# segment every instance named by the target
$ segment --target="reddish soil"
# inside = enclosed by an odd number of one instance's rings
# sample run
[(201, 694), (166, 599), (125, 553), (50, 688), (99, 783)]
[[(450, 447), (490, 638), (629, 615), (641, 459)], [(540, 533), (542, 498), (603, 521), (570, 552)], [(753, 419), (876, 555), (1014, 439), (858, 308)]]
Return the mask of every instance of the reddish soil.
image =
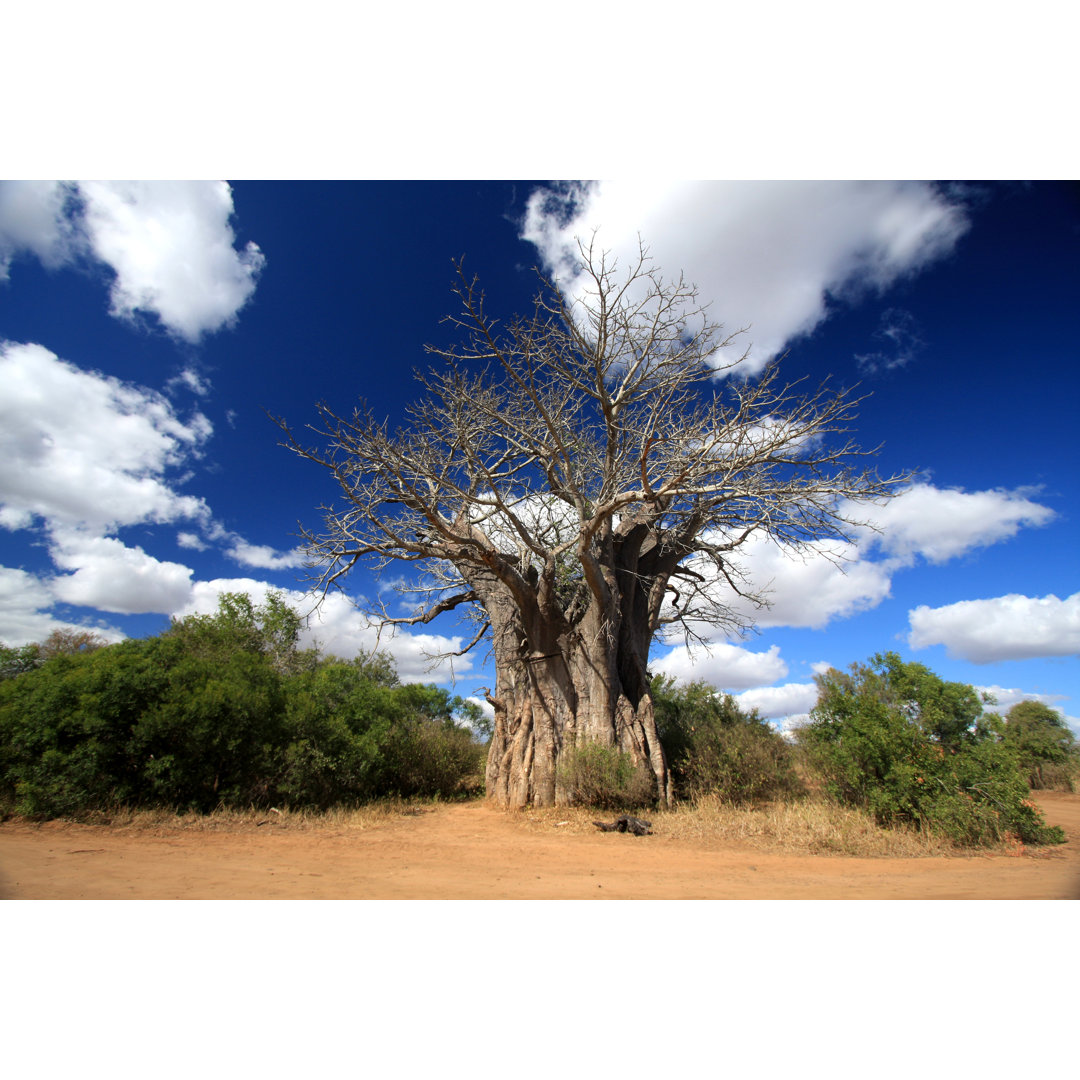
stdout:
[(941, 858), (863, 858), (770, 854), (758, 850), (652, 836), (570, 832), (530, 825), (522, 816), (500, 812), (479, 802), (438, 806), (357, 829), (322, 826), (303, 830), (249, 826), (223, 832), (175, 828), (135, 829), (53, 822), (37, 825), (20, 822), (0, 823), (0, 898), (11, 899), (1015, 899), (1080, 899), (1080, 796), (1051, 792), (1038, 795), (1049, 822), (1065, 827), (1068, 843), (1018, 854)]

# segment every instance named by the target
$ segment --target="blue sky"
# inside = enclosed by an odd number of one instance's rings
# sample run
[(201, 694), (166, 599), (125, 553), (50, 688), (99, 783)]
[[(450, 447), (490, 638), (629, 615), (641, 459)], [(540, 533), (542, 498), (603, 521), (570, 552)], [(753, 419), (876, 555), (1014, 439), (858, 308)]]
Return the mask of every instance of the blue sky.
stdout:
[[(661, 268), (693, 279), (729, 329), (747, 325), (751, 371), (781, 352), (786, 376), (860, 384), (873, 395), (861, 408), (856, 435), (865, 447), (881, 444), (880, 469), (916, 472), (912, 488), (878, 513), (881, 534), (865, 532), (845, 552), (846, 574), (822, 557), (799, 563), (773, 547), (747, 552), (756, 581), (772, 583), (773, 605), (749, 640), (715, 641), (710, 654), (658, 646), (652, 670), (709, 680), (784, 726), (813, 705), (813, 672), (891, 650), (996, 694), (1002, 705), (1037, 696), (1080, 725), (1080, 580), (1076, 557), (1080, 498), (1073, 435), (1078, 394), (1075, 306), (1080, 290), (1080, 188), (1070, 183), (672, 183), (652, 181), (549, 186), (534, 182), (285, 182), (96, 184), (3, 183), (0, 193), (0, 641), (38, 641), (58, 626), (90, 626), (112, 639), (161, 631), (171, 615), (212, 610), (221, 589), (304, 591), (296, 522), (318, 524), (317, 505), (335, 495), (319, 469), (281, 449), (267, 411), (299, 427), (314, 420), (317, 401), (345, 411), (361, 395), (394, 422), (416, 391), (411, 370), (428, 362), (422, 346), (447, 340), (454, 258), (462, 256), (484, 283), (490, 311), (508, 315), (526, 306), (533, 292), (533, 266), (563, 273), (566, 244), (596, 227), (602, 246), (624, 253), (640, 233)], [(424, 655), (464, 633), (449, 616), (418, 633), (383, 640), (407, 679), (447, 681), (448, 669), (427, 670)], [(374, 633), (355, 609), (335, 598), (312, 619), (312, 632), (325, 650), (347, 655), (373, 644)], [(467, 695), (492, 679), (481, 650), (456, 662), (457, 692)], [(380, 583), (358, 574), (348, 586), (356, 596), (374, 595)]]

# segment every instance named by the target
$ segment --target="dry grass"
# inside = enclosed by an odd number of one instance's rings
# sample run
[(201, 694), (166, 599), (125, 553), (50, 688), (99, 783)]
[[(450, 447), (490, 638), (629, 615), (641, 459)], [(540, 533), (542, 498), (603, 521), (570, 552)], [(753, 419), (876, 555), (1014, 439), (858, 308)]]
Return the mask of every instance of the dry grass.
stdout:
[[(868, 814), (815, 798), (748, 808), (730, 805), (711, 795), (665, 810), (641, 811), (636, 815), (652, 822), (655, 837), (717, 847), (746, 847), (765, 852), (790, 855), (838, 855), (858, 857), (887, 857), (968, 856), (1005, 851), (1004, 845), (975, 852), (957, 848), (946, 839), (911, 829), (878, 827)], [(93, 813), (78, 818), (81, 823), (106, 826), (120, 831), (162, 834), (178, 830), (192, 832), (241, 832), (264, 828), (337, 834), (369, 829), (406, 816), (418, 816), (435, 811), (439, 801), (387, 799), (357, 807), (327, 810), (219, 810), (209, 814), (160, 810), (119, 810)], [(611, 821), (616, 813), (583, 807), (537, 809), (529, 808), (510, 815), (529, 831), (568, 834), (596, 834), (594, 821)]]
[[(669, 811), (654, 811), (638, 815), (652, 822), (655, 836), (717, 846), (750, 847), (761, 851), (791, 855), (840, 855), (860, 857), (917, 857), (971, 855), (970, 851), (960, 851), (946, 839), (911, 829), (878, 827), (868, 814), (814, 799), (772, 804), (757, 808), (744, 808), (725, 803), (712, 795), (680, 805)], [(595, 833), (594, 821), (611, 819), (614, 815), (593, 809), (575, 807), (525, 810), (521, 818), (531, 829), (576, 833)]]
[(699, 800), (695, 805), (677, 808), (669, 817), (672, 834), (685, 838), (712, 839), (784, 853), (825, 854), (866, 857), (921, 857), (959, 854), (957, 848), (947, 839), (909, 828), (882, 828), (865, 812), (814, 799), (772, 804), (756, 809), (731, 807), (710, 796)]
[(270, 825), (276, 830), (338, 832), (361, 831), (402, 816), (416, 816), (430, 811), (434, 805), (431, 801), (419, 800), (384, 799), (357, 807), (336, 808), (328, 810), (250, 809), (246, 810), (220, 809), (208, 814), (193, 812), (179, 813), (162, 809), (119, 809), (112, 811), (97, 811), (78, 818), (81, 823), (106, 826), (125, 832), (160, 832), (177, 830), (196, 832), (243, 832)]

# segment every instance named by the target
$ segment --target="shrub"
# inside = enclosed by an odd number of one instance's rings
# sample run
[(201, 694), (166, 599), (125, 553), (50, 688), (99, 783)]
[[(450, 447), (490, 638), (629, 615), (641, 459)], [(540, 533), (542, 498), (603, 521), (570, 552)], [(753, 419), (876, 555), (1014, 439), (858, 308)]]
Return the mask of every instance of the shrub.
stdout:
[(479, 791), (483, 786), (483, 762), (486, 749), (476, 742), (468, 731), (450, 720), (444, 721), (421, 720), (398, 732), (391, 749), (393, 767), (390, 773), (390, 793), (406, 796), (436, 796), (449, 797)]
[(0, 682), (0, 807), (37, 818), (74, 815), (124, 804), (201, 810), (277, 803), (325, 808), (389, 795), (449, 795), (481, 786), (483, 749), (456, 720), (476, 709), (436, 686), (400, 686), (391, 661), (382, 655), (364, 656), (352, 663), (324, 662), (295, 648), (299, 622), (276, 596), (258, 608), (245, 596), (226, 595), (216, 614), (175, 621), (160, 637), (89, 649), (86, 642), (44, 661), (36, 651), (33, 664)]
[(868, 809), (881, 825), (905, 822), (941, 833), (960, 846), (978, 846), (998, 841), (1010, 833), (1029, 843), (1056, 843), (1065, 840), (1061, 829), (1048, 827), (1032, 800), (1015, 754), (1000, 735), (1000, 725), (971, 712), (972, 693), (954, 691), (921, 665), (913, 674), (895, 654), (874, 657), (869, 666), (853, 665), (849, 675), (833, 670), (817, 677), (819, 697), (808, 724), (799, 729), (798, 740), (829, 796), (843, 803)]
[(332, 662), (290, 678), (285, 682), (286, 704), (285, 711), (286, 743), (274, 784), (276, 800), (287, 805), (327, 807), (344, 802), (357, 802), (378, 796), (385, 786), (385, 743), (396, 712), (392, 687), (372, 681), (360, 665)]
[(265, 804), (270, 794), (274, 755), (283, 742), (284, 695), (281, 680), (268, 656), (238, 651), (228, 657), (211, 659), (193, 655), (185, 656), (170, 670), (167, 692), (157, 705), (144, 711), (133, 731), (131, 745), (140, 759), (144, 796), (153, 803), (207, 811), (218, 805)]
[(630, 754), (612, 747), (593, 742), (566, 747), (560, 754), (555, 781), (571, 803), (609, 810), (630, 810), (651, 804), (655, 799), (655, 782), (650, 771), (640, 764), (635, 764)]
[(7, 803), (19, 813), (37, 817), (59, 816), (91, 808), (103, 808), (138, 798), (138, 764), (130, 744), (131, 732), (145, 709), (164, 699), (168, 691), (168, 672), (160, 642), (130, 641), (89, 653), (56, 656), (39, 667), (0, 684), (0, 783)]
[(729, 725), (710, 725), (697, 734), (691, 751), (680, 765), (686, 788), (692, 797), (714, 793), (724, 801), (739, 805), (748, 805), (801, 794), (802, 786), (794, 770), (791, 748), (776, 731), (764, 723), (746, 722)]
[(463, 700), (436, 686), (412, 684), (395, 689), (396, 715), (386, 742), (387, 793), (408, 796), (454, 795), (476, 785), (485, 749), (472, 738), (471, 732), (454, 721), (466, 706)]
[(653, 680), (652, 694), (659, 735), (679, 793), (694, 798), (713, 793), (724, 801), (744, 805), (803, 794), (803, 786), (796, 773), (793, 748), (755, 712), (745, 713), (730, 694), (721, 694), (700, 680), (685, 686), (677, 686), (674, 679), (658, 676)]

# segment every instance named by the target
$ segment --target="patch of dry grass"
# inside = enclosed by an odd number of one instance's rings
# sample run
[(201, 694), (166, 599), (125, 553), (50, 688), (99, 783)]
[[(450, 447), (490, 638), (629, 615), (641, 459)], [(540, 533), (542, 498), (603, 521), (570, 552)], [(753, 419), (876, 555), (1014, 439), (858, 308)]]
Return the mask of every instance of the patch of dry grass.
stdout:
[(386, 799), (355, 807), (341, 807), (323, 811), (308, 809), (250, 809), (246, 810), (220, 809), (208, 814), (193, 812), (180, 813), (163, 809), (119, 809), (112, 811), (96, 811), (79, 818), (80, 823), (107, 826), (113, 829), (134, 832), (190, 831), (195, 832), (240, 832), (271, 826), (274, 830), (342, 832), (364, 830), (402, 816), (414, 816), (431, 811), (432, 801)]
[[(879, 827), (869, 814), (815, 799), (770, 804), (756, 808), (736, 807), (710, 795), (691, 802), (680, 804), (673, 809), (647, 812), (638, 815), (652, 822), (654, 836), (713, 845), (729, 845), (791, 855), (840, 855), (860, 857), (915, 857), (972, 855), (955, 847), (948, 840), (912, 829)], [(522, 821), (530, 828), (547, 832), (596, 833), (593, 821), (610, 820), (614, 815), (593, 809), (576, 807), (523, 810)]]
[(698, 800), (694, 805), (676, 808), (666, 819), (672, 835), (688, 838), (713, 839), (788, 854), (827, 854), (864, 857), (917, 857), (955, 855), (960, 851), (948, 840), (929, 833), (902, 827), (882, 828), (865, 812), (814, 799), (771, 804), (760, 808), (737, 808), (710, 796)]
[[(780, 802), (752, 808), (734, 806), (712, 795), (665, 810), (638, 811), (636, 815), (652, 822), (654, 837), (714, 846), (746, 847), (770, 853), (793, 855), (832, 855), (894, 858), (940, 856), (966, 857), (1006, 852), (1006, 845), (974, 851), (955, 847), (947, 839), (909, 828), (880, 828), (869, 814), (813, 797), (793, 802)], [(77, 819), (84, 824), (105, 826), (122, 831), (161, 834), (178, 830), (192, 832), (241, 832), (259, 829), (337, 833), (366, 830), (403, 817), (416, 817), (435, 811), (440, 801), (419, 799), (386, 799), (361, 806), (322, 811), (277, 809), (219, 810), (209, 813), (122, 809), (106, 812), (96, 811)], [(593, 821), (611, 821), (617, 813), (588, 807), (526, 808), (508, 815), (528, 831), (569, 835), (598, 835)]]

